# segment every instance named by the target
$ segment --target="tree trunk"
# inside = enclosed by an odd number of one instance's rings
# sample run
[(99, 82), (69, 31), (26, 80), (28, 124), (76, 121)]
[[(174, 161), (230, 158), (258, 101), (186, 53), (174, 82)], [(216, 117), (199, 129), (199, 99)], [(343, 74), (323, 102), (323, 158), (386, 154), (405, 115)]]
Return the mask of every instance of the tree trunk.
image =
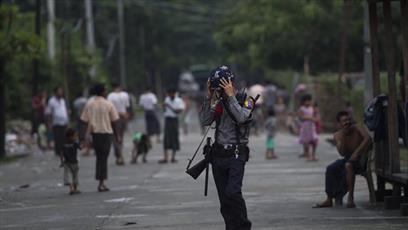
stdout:
[(5, 93), (5, 60), (4, 60), (0, 58), (0, 158), (3, 158), (5, 155), (5, 136), (6, 132), (5, 121), (5, 111), (6, 107), (5, 102), (6, 104)]
[(47, 0), (47, 10), (48, 14), (47, 25), (47, 39), (48, 55), (51, 60), (53, 60), (55, 56), (55, 30), (54, 26), (55, 16), (55, 1), (53, 0)]
[[(94, 56), (95, 46), (94, 26), (92, 3), (92, 1), (90, 0), (85, 0), (85, 12), (86, 18), (85, 16), (86, 22), (86, 28), (87, 44), (87, 48), (89, 53), (92, 57)], [(96, 74), (96, 66), (94, 63), (89, 70), (89, 75), (91, 79), (95, 79), (94, 78)]]
[[(38, 92), (39, 72), (39, 61), (37, 57), (34, 57), (32, 63), (33, 67), (32, 84), (32, 97), (36, 96)], [(40, 37), (41, 27), (41, 0), (36, 0), (36, 6), (35, 25), (35, 32), (38, 37)], [(34, 109), (32, 109), (31, 113), (32, 119), (31, 123), (32, 127), (32, 131), (38, 132), (36, 131), (38, 130), (34, 130), (35, 117), (34, 114)]]

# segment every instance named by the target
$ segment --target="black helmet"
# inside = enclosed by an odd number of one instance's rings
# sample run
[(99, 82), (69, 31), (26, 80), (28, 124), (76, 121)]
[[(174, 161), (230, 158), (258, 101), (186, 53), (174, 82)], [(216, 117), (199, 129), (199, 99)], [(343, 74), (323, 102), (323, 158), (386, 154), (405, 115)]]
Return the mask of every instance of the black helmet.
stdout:
[(223, 79), (228, 80), (229, 78), (232, 82), (234, 79), (234, 75), (228, 66), (223, 65), (218, 67), (211, 72), (211, 76), (209, 78), (210, 84), (210, 88), (215, 89), (219, 89), (220, 87), (220, 80)]

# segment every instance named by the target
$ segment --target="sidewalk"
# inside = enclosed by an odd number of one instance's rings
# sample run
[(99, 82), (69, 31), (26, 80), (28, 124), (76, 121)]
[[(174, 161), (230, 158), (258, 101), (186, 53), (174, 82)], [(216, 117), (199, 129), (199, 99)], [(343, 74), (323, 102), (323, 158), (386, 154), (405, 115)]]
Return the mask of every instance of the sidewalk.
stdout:
[[(156, 163), (161, 157), (163, 146), (156, 144), (148, 157), (149, 164), (115, 166), (112, 153), (110, 157), (109, 176), (108, 184), (112, 191), (107, 193), (96, 193), (97, 183), (94, 179), (94, 157), (82, 157), (80, 164), (80, 188), (83, 194), (69, 197), (67, 188), (61, 186), (62, 169), (58, 168), (58, 159), (48, 152), (45, 156), (37, 155), (8, 164), (0, 166), (0, 229), (142, 229), (175, 230), (188, 229), (201, 230), (220, 230), (224, 228), (215, 187), (211, 177), (208, 197), (203, 196), (203, 177), (195, 181), (184, 172), (188, 159), (193, 152), (200, 138), (199, 133), (193, 133), (182, 137), (182, 149), (178, 156), (179, 164), (160, 165)], [(408, 218), (400, 217), (398, 211), (384, 212), (381, 206), (372, 208), (368, 202), (368, 191), (364, 178), (357, 176), (356, 187), (356, 209), (348, 209), (344, 207), (328, 209), (312, 209), (313, 204), (324, 199), (324, 173), (326, 165), (338, 157), (334, 148), (321, 139), (317, 154), (320, 160), (316, 163), (307, 162), (297, 157), (301, 151), (295, 137), (287, 135), (277, 135), (277, 153), (280, 159), (272, 161), (264, 161), (264, 136), (251, 137), (250, 147), (252, 152), (250, 161), (247, 165), (243, 191), (247, 202), (249, 217), (253, 223), (253, 229), (380, 229), (406, 229)], [(128, 163), (131, 141), (126, 140), (126, 159)]]

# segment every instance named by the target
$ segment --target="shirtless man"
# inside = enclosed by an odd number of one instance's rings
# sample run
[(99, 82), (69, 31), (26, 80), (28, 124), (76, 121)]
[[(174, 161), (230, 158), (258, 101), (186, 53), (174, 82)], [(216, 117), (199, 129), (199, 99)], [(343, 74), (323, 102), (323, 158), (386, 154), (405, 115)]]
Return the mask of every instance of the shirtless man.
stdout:
[(326, 184), (325, 188), (327, 196), (326, 200), (314, 206), (316, 208), (333, 207), (333, 200), (334, 198), (337, 204), (342, 205), (343, 196), (348, 192), (347, 207), (350, 208), (355, 208), (354, 199), (354, 193), (355, 175), (359, 170), (359, 163), (361, 156), (369, 151), (371, 146), (371, 140), (364, 128), (352, 123), (350, 115), (347, 111), (340, 111), (336, 117), (337, 123), (339, 130), (334, 134), (334, 138), (338, 152), (344, 159), (339, 159), (327, 166), (326, 171)]

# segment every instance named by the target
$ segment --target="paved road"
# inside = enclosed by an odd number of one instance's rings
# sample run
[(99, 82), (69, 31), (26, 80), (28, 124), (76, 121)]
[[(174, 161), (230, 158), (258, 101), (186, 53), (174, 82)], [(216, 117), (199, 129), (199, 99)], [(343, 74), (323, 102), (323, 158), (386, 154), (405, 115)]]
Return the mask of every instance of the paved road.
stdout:
[[(218, 211), (219, 206), (214, 185), (211, 179), (209, 197), (203, 197), (203, 178), (195, 181), (184, 173), (187, 160), (201, 136), (196, 132), (182, 137), (182, 147), (178, 164), (158, 165), (157, 161), (161, 156), (161, 146), (156, 144), (148, 157), (149, 163), (134, 165), (116, 166), (111, 155), (109, 166), (109, 185), (113, 191), (106, 193), (96, 192), (97, 183), (93, 178), (95, 157), (82, 157), (80, 164), (80, 189), (84, 193), (69, 197), (67, 187), (61, 187), (62, 169), (58, 168), (58, 160), (50, 153), (34, 155), (16, 162), (0, 165), (0, 229), (142, 229), (175, 230), (187, 229), (204, 230), (224, 230), (223, 221)], [(384, 212), (381, 206), (373, 207), (369, 205), (367, 188), (363, 178), (357, 178), (356, 198), (357, 208), (352, 210), (341, 207), (330, 209), (311, 209), (314, 203), (324, 198), (323, 185), (325, 164), (336, 159), (335, 149), (322, 141), (318, 151), (319, 163), (307, 163), (297, 157), (300, 151), (295, 138), (281, 133), (277, 138), (277, 151), (280, 159), (273, 161), (264, 161), (263, 150), (264, 136), (253, 137), (251, 143), (252, 157), (247, 166), (244, 184), (244, 195), (246, 199), (250, 218), (253, 223), (253, 229), (390, 229), (407, 229), (408, 219), (399, 216), (398, 212)], [(125, 149), (130, 150), (131, 144), (128, 139)], [(136, 124), (131, 129), (141, 126)]]

